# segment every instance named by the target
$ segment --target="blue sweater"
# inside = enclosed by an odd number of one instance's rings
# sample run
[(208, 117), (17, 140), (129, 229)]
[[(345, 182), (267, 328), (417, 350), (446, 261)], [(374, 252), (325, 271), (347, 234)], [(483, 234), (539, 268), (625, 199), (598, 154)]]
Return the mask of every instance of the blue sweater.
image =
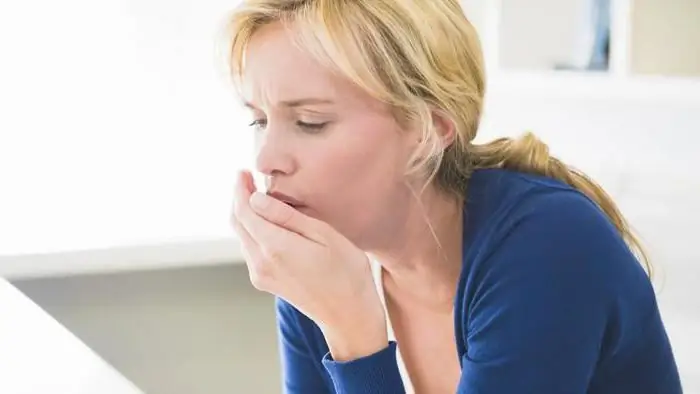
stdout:
[[(479, 170), (471, 178), (464, 210), (463, 265), (454, 305), (455, 340), (462, 372), (457, 391), (462, 394), (609, 394), (678, 394), (682, 392), (675, 360), (658, 309), (654, 291), (643, 269), (604, 214), (587, 197), (565, 185), (551, 179), (501, 170)], [(285, 301), (278, 299), (277, 309), (284, 387), (287, 394), (388, 394), (405, 393), (396, 360), (396, 343), (390, 342), (386, 348), (374, 354), (348, 362), (333, 362), (321, 332), (313, 322)]]

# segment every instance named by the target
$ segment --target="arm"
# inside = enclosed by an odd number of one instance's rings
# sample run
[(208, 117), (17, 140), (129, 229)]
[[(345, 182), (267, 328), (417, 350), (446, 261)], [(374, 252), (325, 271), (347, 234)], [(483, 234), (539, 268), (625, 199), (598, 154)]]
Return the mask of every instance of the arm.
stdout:
[(556, 193), (536, 198), (507, 234), (490, 257), (482, 263), (478, 286), (463, 316), (467, 351), (462, 358), (463, 371), (458, 392), (467, 394), (518, 393), (583, 394), (587, 391), (601, 352), (608, 344), (604, 341), (611, 311), (614, 287), (629, 285), (623, 281), (643, 279), (643, 271), (607, 219), (585, 198), (573, 193)]
[[(335, 361), (329, 351), (323, 355), (313, 351), (307, 341), (308, 335), (301, 323), (302, 314), (286, 302), (278, 298), (276, 302), (281, 356), (284, 394), (356, 394), (403, 394), (404, 390), (396, 360), (396, 344), (392, 342), (382, 349), (369, 355), (346, 361)], [(329, 390), (329, 383), (334, 386), (335, 391)]]
[(337, 394), (404, 394), (405, 390), (398, 367), (396, 356), (396, 343), (392, 341), (383, 349), (368, 356), (345, 362), (335, 362), (328, 353), (323, 360), (323, 364), (331, 377)]
[(276, 295), (281, 353), (285, 392), (289, 394), (326, 393), (335, 389), (335, 393), (391, 394), (403, 392), (392, 345), (388, 343), (384, 310), (376, 290), (366, 254), (328, 224), (307, 216), (278, 200), (256, 191), (250, 172), (242, 172), (238, 178), (232, 223), (240, 238), (252, 284), (258, 289)]
[(281, 361), (283, 390), (284, 394), (304, 394), (309, 393), (332, 394), (322, 376), (323, 371), (319, 367), (319, 363), (306, 341), (299, 317), (300, 313), (294, 309), (291, 305), (279, 298), (276, 298), (276, 310), (278, 326), (278, 336)]

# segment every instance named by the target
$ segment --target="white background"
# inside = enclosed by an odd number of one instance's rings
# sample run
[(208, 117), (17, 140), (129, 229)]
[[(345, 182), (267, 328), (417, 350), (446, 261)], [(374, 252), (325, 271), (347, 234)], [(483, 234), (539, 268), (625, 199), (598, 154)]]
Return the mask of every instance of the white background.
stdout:
[(230, 235), (227, 218), (235, 170), (249, 163), (252, 152), (245, 115), (240, 109), (226, 73), (225, 42), (223, 38), (224, 17), (236, 1), (159, 1), (89, 0), (41, 1), (8, 1), (0, 3), (0, 151), (0, 255), (89, 249), (186, 239), (200, 239)]

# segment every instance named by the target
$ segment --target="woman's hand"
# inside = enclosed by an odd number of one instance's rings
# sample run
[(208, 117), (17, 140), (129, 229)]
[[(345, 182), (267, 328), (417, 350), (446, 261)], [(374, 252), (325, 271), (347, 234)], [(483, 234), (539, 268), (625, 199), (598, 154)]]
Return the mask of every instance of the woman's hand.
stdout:
[(277, 295), (293, 305), (317, 324), (324, 333), (332, 355), (336, 361), (349, 360), (372, 354), (386, 347), (388, 343), (384, 310), (371, 275), (371, 269), (366, 254), (326, 223), (307, 216), (282, 202), (255, 190), (251, 174), (247, 172), (241, 172), (236, 187), (234, 213), (232, 223), (240, 239), (252, 284), (258, 289)]

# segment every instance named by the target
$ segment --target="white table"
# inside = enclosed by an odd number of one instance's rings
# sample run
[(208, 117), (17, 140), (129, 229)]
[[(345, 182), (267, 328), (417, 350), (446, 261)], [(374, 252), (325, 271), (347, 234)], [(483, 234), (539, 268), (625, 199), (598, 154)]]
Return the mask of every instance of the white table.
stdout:
[(6, 281), (0, 277), (0, 394), (51, 394), (55, 393), (68, 394), (144, 394), (140, 390), (34, 303)]

